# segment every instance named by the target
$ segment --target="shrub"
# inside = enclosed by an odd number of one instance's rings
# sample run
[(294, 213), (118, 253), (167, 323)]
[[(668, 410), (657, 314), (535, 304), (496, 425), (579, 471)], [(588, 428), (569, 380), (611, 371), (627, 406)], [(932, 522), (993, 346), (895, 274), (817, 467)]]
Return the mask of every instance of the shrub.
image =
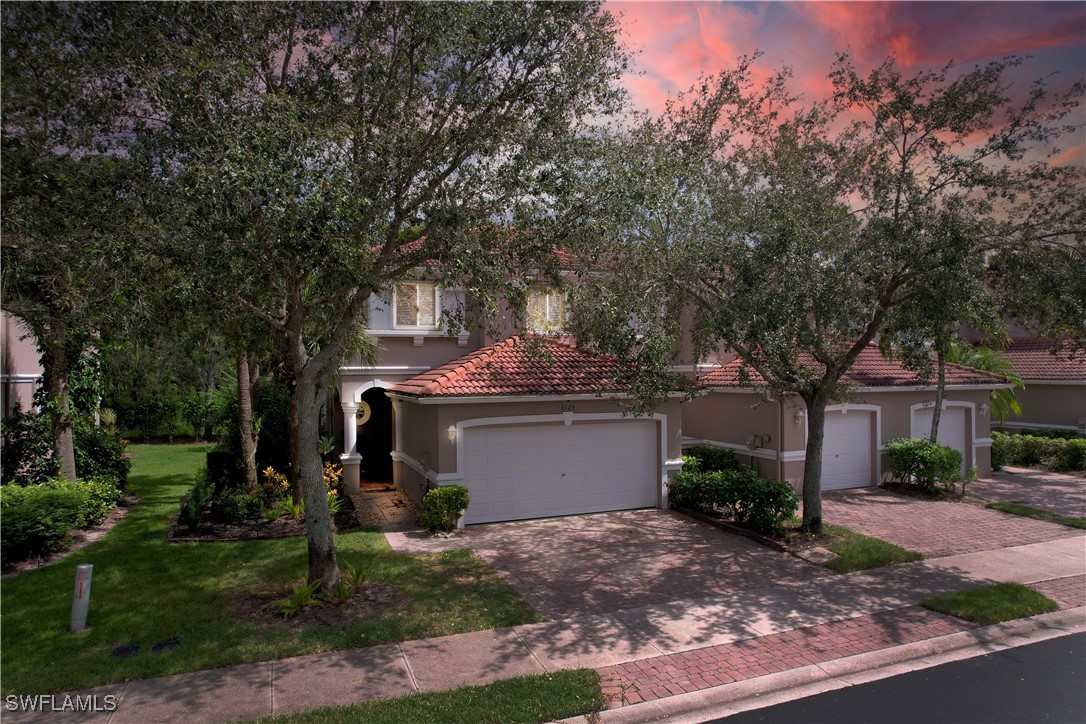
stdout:
[(760, 477), (753, 470), (699, 471), (684, 471), (675, 476), (669, 485), (669, 500), (673, 506), (692, 508), (708, 514), (721, 514), (754, 531), (767, 534), (774, 532), (788, 519), (794, 515), (799, 505), (799, 498), (791, 486), (783, 482)]
[(457, 520), (470, 503), (470, 499), (467, 487), (455, 485), (435, 488), (426, 493), (423, 503), (424, 510), (420, 520), (430, 531), (451, 531), (455, 529)]
[(5, 565), (36, 555), (44, 555), (62, 549), (69, 540), (70, 531), (81, 524), (86, 503), (86, 493), (69, 484), (54, 487), (48, 484), (23, 486), (8, 484), (0, 488), (0, 515), (4, 524), (0, 528), (0, 559)]
[(994, 470), (1000, 470), (1010, 463), (1011, 459), (1010, 442), (1009, 440), (1010, 436), (999, 432), (992, 431), (991, 461), (991, 465)]
[(911, 483), (928, 492), (935, 492), (937, 484), (948, 490), (953, 489), (953, 485), (960, 477), (962, 458), (961, 453), (945, 445), (920, 438), (904, 438), (889, 441), (886, 446), (888, 462), (891, 473), (902, 482)]
[(125, 457), (125, 447), (120, 437), (104, 428), (86, 424), (77, 424), (73, 429), (76, 470), (80, 479), (89, 478), (105, 477), (114, 481), (118, 489), (123, 490), (127, 482), (127, 477), (131, 467), (131, 461)]
[(214, 489), (208, 479), (206, 470), (201, 470), (197, 474), (195, 483), (188, 493), (182, 498), (179, 516), (179, 522), (189, 527), (194, 527), (199, 524), (203, 517), (204, 512), (212, 498)]
[(42, 484), (59, 473), (59, 467), (54, 455), (51, 424), (47, 416), (29, 412), (17, 411), (3, 423), (3, 453), (0, 457), (0, 478), (6, 483), (16, 483), (22, 485)]
[(264, 509), (263, 503), (258, 496), (236, 491), (225, 493), (213, 499), (210, 508), (210, 514), (213, 519), (222, 522), (239, 522), (260, 517)]
[(224, 446), (218, 446), (208, 451), (206, 455), (206, 477), (213, 490), (213, 496), (218, 497), (228, 490), (238, 487), (242, 481), (242, 473), (238, 457), (232, 449)]
[(1043, 463), (1046, 469), (1058, 471), (1077, 471), (1086, 470), (1086, 438), (1051, 440), (1053, 444)]
[(1078, 438), (1040, 437), (1036, 436), (993, 432), (992, 459), (993, 467), (1002, 467), (1009, 465), (1032, 467), (1038, 466), (1055, 471), (1069, 471), (1086, 470), (1086, 439)]
[(78, 481), (74, 483), (61, 478), (56, 478), (43, 483), (41, 487), (57, 490), (75, 491), (80, 497), (79, 515), (74, 527), (84, 528), (96, 525), (102, 522), (116, 506), (123, 494), (111, 477), (104, 476)]
[(687, 449), (684, 461), (689, 457), (697, 460), (697, 469), (708, 472), (719, 471), (740, 470), (741, 466), (734, 452), (730, 449), (713, 447), (708, 445), (696, 445)]

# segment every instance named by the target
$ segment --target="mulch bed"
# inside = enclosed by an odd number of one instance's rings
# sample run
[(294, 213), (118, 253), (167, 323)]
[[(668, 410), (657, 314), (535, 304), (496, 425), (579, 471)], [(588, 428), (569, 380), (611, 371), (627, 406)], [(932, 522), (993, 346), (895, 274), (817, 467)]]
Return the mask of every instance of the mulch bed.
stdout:
[(339, 627), (358, 619), (371, 617), (384, 610), (398, 606), (407, 599), (397, 587), (377, 582), (367, 582), (345, 603), (320, 602), (307, 606), (289, 619), (272, 609), (273, 603), (290, 597), (292, 590), (265, 591), (238, 600), (237, 609), (241, 618), (268, 625), (286, 622), (293, 628)]
[[(232, 542), (248, 540), (271, 540), (292, 537), (301, 537), (306, 535), (306, 528), (304, 518), (283, 517), (270, 521), (260, 519), (226, 523), (221, 523), (204, 520), (194, 527), (189, 527), (181, 524), (175, 514), (166, 536), (169, 542)], [(355, 528), (361, 524), (350, 496), (344, 496), (345, 506), (333, 517), (332, 526), (333, 533), (341, 532)]]
[(140, 501), (136, 495), (127, 494), (101, 524), (85, 529), (76, 529), (71, 532), (72, 543), (64, 549), (43, 557), (37, 557), (13, 563), (4, 568), (3, 578), (11, 577), (23, 572), (36, 569), (49, 564), (100, 539), (107, 533)]

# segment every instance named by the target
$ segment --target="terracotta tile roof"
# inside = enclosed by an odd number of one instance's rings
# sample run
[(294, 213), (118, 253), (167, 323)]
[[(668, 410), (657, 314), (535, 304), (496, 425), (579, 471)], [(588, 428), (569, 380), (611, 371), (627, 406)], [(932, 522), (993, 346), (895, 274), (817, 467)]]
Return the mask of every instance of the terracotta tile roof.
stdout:
[[(905, 368), (899, 361), (885, 359), (876, 347), (872, 346), (862, 351), (853, 366), (843, 377), (845, 383), (862, 387), (907, 387), (935, 384), (930, 380), (921, 380), (915, 372)], [(748, 368), (748, 380), (740, 380), (740, 371), (743, 367), (743, 361), (738, 359), (701, 377), (700, 382), (707, 387), (742, 387), (759, 385), (764, 382), (760, 374)], [(993, 385), (1007, 382), (1005, 377), (954, 364), (947, 364), (946, 381), (948, 385)], [(804, 366), (813, 369), (822, 369), (813, 359), (802, 355), (805, 359)]]
[(1017, 373), (1024, 380), (1064, 380), (1081, 381), (1086, 380), (1086, 353), (1080, 352), (1073, 355), (1062, 350), (1057, 354), (1051, 353), (1054, 346), (1053, 340), (1037, 338), (1025, 338), (1014, 341), (1004, 352), (1012, 362)]
[(499, 343), (483, 348), (393, 386), (390, 391), (420, 397), (445, 396), (525, 395), (614, 393), (626, 391), (628, 386), (615, 380), (621, 368), (619, 362), (613, 358), (593, 355), (580, 350), (568, 342), (552, 337), (526, 335), (511, 337)]

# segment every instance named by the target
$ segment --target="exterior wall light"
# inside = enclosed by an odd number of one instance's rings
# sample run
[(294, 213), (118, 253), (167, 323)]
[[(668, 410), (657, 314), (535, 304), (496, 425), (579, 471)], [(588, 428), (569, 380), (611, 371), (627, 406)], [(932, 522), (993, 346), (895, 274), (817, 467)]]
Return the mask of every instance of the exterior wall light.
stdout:
[(989, 405), (986, 403), (982, 403), (979, 407), (979, 411), (982, 416), (986, 415), (989, 410)]
[(457, 431), (455, 425), (450, 425), (447, 429), (448, 438), (450, 442), (456, 442)]
[(794, 414), (794, 422), (798, 425), (802, 424), (806, 416), (805, 410), (801, 409), (797, 409)]

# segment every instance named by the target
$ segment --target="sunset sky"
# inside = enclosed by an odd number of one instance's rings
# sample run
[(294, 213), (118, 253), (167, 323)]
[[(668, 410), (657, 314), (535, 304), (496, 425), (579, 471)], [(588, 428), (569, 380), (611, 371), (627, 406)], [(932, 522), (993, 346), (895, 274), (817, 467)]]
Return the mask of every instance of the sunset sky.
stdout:
[[(844, 2), (822, 3), (782, 2), (607, 2), (607, 8), (620, 16), (624, 42), (635, 54), (635, 71), (624, 79), (636, 108), (659, 112), (667, 95), (689, 88), (700, 74), (733, 67), (738, 56), (760, 50), (766, 53), (759, 65), (766, 74), (784, 64), (793, 67), (797, 88), (813, 99), (830, 87), (826, 76), (837, 50), (850, 50), (862, 71), (877, 65), (887, 54), (893, 54), (907, 71), (936, 67), (953, 60), (965, 69), (1013, 53), (1034, 56), (1025, 66), (1014, 71), (1015, 91), (1025, 92), (1034, 79), (1059, 71), (1050, 83), (1058, 90), (1086, 77), (1086, 2)], [(1065, 160), (1086, 164), (1086, 147), (1080, 141), (1063, 154)]]

